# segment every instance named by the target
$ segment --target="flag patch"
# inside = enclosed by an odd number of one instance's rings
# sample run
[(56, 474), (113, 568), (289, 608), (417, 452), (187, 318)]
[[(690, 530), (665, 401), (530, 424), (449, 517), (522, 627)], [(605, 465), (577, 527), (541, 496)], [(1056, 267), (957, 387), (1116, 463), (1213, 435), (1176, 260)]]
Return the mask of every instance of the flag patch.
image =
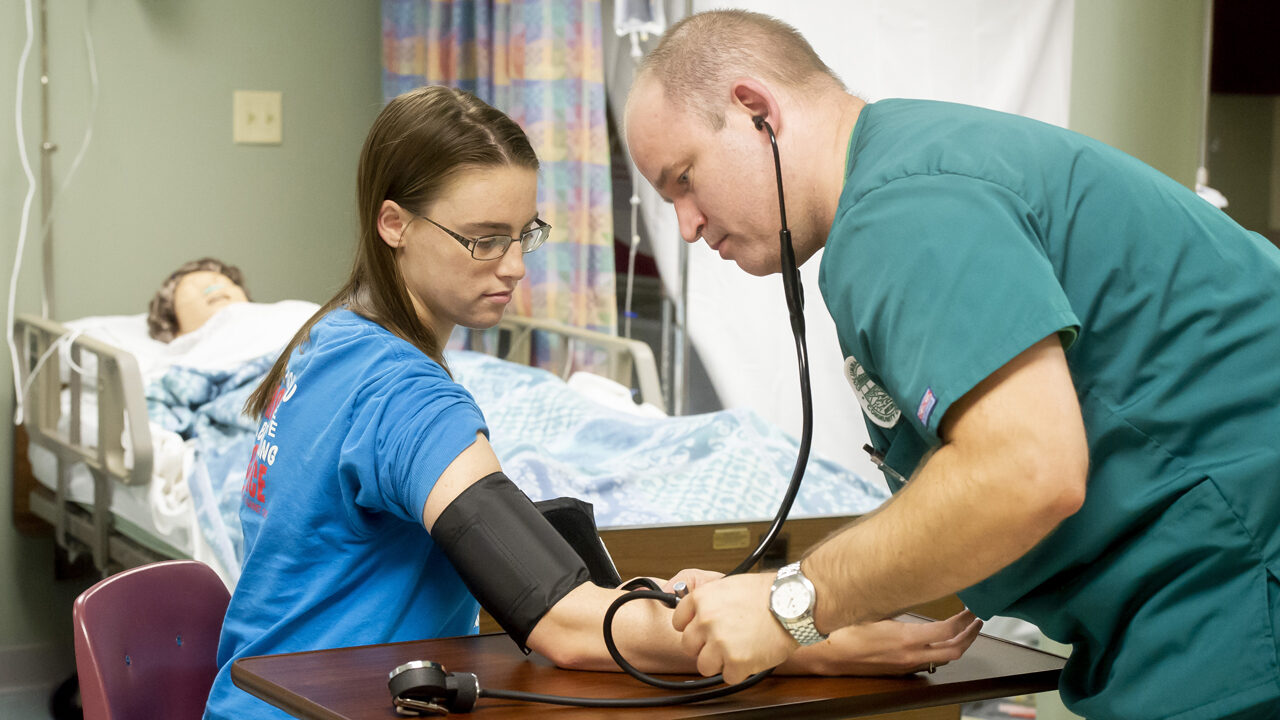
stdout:
[(936, 398), (930, 387), (926, 389), (917, 409), (917, 417), (923, 425), (927, 427), (932, 413), (936, 405)]

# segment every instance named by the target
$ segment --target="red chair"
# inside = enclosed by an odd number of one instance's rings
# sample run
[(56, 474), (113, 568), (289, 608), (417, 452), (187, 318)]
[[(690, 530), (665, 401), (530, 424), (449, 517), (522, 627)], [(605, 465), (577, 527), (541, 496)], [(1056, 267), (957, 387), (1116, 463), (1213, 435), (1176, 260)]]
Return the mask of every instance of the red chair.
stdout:
[(230, 598), (225, 585), (208, 565), (194, 561), (183, 560), (155, 563), (128, 570), (102, 580), (80, 595), (73, 606), (75, 654), (85, 720), (200, 719), (217, 670), (216, 655), (222, 621)]

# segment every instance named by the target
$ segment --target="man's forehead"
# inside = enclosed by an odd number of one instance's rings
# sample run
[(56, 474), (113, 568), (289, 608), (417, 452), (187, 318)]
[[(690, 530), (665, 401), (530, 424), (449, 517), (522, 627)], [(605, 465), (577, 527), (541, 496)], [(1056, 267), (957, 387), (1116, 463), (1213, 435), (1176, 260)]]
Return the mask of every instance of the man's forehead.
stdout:
[(689, 119), (684, 103), (676, 101), (667, 95), (661, 82), (655, 79), (647, 77), (637, 82), (629, 95), (624, 118), (625, 129), (629, 135), (634, 127), (642, 127), (648, 130), (653, 130), (656, 124), (661, 133), (676, 127), (682, 127), (688, 123)]
[(665, 103), (662, 83), (651, 75), (653, 73), (645, 73), (635, 79), (628, 94), (628, 99), (626, 107), (629, 114), (639, 108), (650, 108), (659, 103)]
[(633, 158), (641, 171), (660, 188), (677, 165), (688, 160), (682, 156), (689, 154), (688, 131), (688, 119), (668, 102), (657, 85), (652, 82), (632, 94), (627, 108), (626, 121), (626, 134)]
[(627, 98), (624, 121), (629, 122), (634, 117), (658, 117), (668, 124), (684, 129), (695, 125), (708, 130), (716, 130), (719, 126), (708, 121), (714, 108), (704, 106), (708, 101), (700, 93), (693, 90), (672, 90), (651, 72), (644, 74), (634, 82)]

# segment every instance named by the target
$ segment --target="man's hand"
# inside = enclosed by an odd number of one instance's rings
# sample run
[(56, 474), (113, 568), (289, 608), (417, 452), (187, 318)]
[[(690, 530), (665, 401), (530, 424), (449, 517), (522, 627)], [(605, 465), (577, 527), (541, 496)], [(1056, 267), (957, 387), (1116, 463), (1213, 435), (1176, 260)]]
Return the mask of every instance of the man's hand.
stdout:
[(691, 592), (698, 587), (723, 578), (725, 574), (718, 572), (699, 569), (684, 569), (674, 575), (660, 586), (664, 592), (672, 593), (678, 583), (684, 582), (687, 591)]
[(846, 675), (873, 675), (906, 674), (941, 666), (960, 657), (976, 639), (983, 622), (966, 610), (944, 621), (925, 621), (911, 616), (842, 628), (832, 633), (827, 641), (800, 649), (782, 670), (790, 674)]
[[(687, 591), (691, 591), (700, 585), (712, 582), (724, 577), (724, 573), (694, 568), (686, 568), (673, 575), (668, 579), (644, 575), (643, 579), (650, 581), (658, 585), (662, 592), (673, 593), (677, 584), (683, 582)], [(634, 581), (642, 579), (641, 577), (635, 577), (624, 581), (620, 585), (625, 586)]]
[(738, 683), (755, 673), (777, 666), (789, 658), (799, 645), (773, 616), (769, 609), (769, 596), (774, 574), (744, 574), (729, 577), (701, 585), (679, 603), (672, 617), (673, 628), (682, 633), (681, 645), (686, 654), (695, 658), (698, 672), (706, 677), (722, 672), (726, 683)]

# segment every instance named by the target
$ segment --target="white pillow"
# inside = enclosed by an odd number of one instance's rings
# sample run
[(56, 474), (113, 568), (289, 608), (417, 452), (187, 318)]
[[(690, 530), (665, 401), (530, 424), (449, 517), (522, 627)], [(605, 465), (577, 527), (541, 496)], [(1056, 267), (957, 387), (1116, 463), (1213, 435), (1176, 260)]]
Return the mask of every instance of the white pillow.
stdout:
[(571, 389), (601, 405), (623, 412), (639, 416), (655, 418), (667, 417), (666, 413), (651, 403), (636, 404), (629, 388), (609, 378), (593, 373), (582, 371), (572, 373), (566, 384)]
[[(144, 384), (162, 375), (173, 365), (211, 370), (231, 368), (265, 354), (280, 352), (300, 327), (320, 308), (317, 304), (305, 301), (287, 300), (274, 303), (234, 303), (223, 308), (197, 330), (166, 343), (151, 338), (148, 333), (145, 314), (89, 317), (66, 322), (64, 326), (128, 351), (137, 361)], [(96, 375), (96, 362), (93, 356), (85, 354), (81, 363), (86, 375)], [(67, 370), (64, 361), (63, 375), (65, 381)]]
[(165, 345), (160, 359), (166, 369), (172, 365), (208, 370), (231, 369), (263, 355), (279, 353), (308, 319), (319, 309), (319, 305), (307, 301), (287, 300), (271, 304), (255, 303), (236, 303), (225, 306), (196, 331), (179, 337)]
[[(166, 349), (166, 344), (150, 337), (147, 328), (146, 313), (134, 315), (104, 316), (87, 317), (65, 322), (65, 326), (70, 330), (102, 341), (129, 352), (136, 360), (143, 377), (147, 377), (149, 369), (156, 365)], [(86, 376), (96, 377), (96, 355), (82, 352), (80, 365)], [(61, 373), (64, 383), (69, 379), (69, 363), (65, 355), (61, 367)], [(86, 385), (86, 390), (92, 390), (94, 385)]]

